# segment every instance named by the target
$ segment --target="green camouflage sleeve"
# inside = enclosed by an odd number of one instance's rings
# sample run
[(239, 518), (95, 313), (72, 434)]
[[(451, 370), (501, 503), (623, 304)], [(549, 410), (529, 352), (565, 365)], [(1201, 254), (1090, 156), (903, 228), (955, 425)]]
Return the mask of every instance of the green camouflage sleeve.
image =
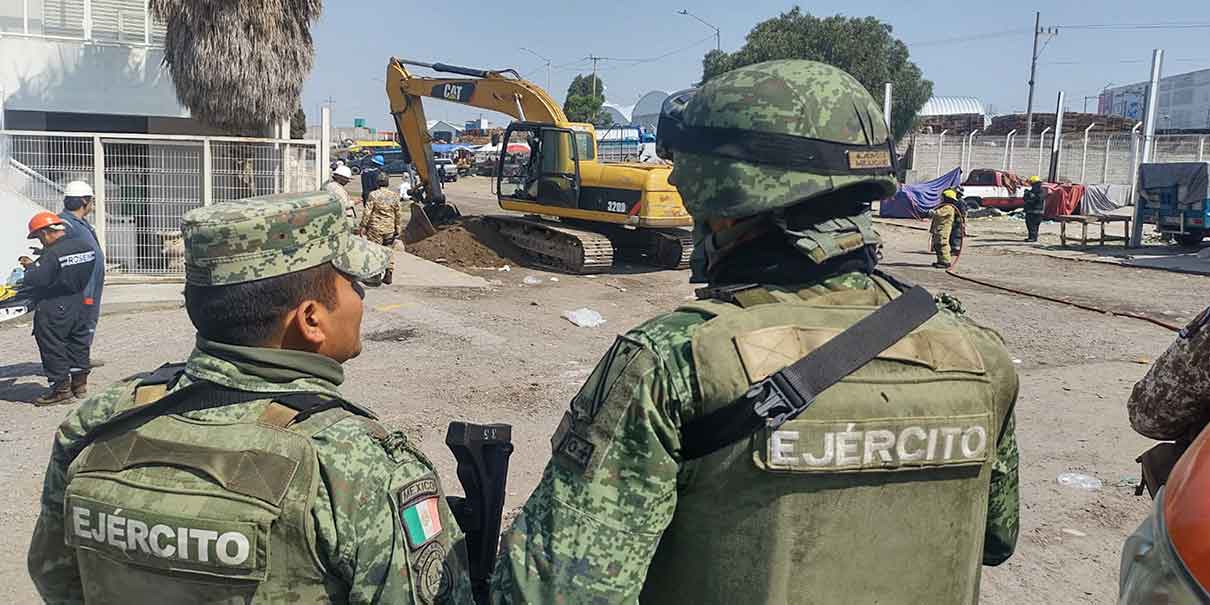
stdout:
[(348, 418), (315, 435), (322, 479), (314, 512), (319, 549), (335, 574), (349, 584), (348, 603), (473, 604), (463, 537), (446, 503), (444, 492), (430, 462), (398, 431), (389, 433), (376, 422), (360, 418)]
[(84, 603), (84, 596), (74, 550), (65, 546), (65, 531), (63, 508), (69, 465), (83, 448), (82, 440), (86, 433), (113, 415), (118, 403), (130, 395), (134, 383), (127, 382), (113, 385), (97, 395), (84, 401), (75, 409), (69, 412), (57, 431), (45, 475), (39, 515), (31, 542), (27, 560), (29, 573), (43, 600), (48, 603)]
[(1130, 421), (1134, 429), (1142, 435), (1159, 440), (1193, 438), (1210, 420), (1210, 330), (1204, 326), (1210, 319), (1210, 309), (1206, 309), (1188, 325), (1179, 337), (1153, 365), (1133, 389), (1127, 404)]
[(540, 483), (502, 539), (501, 552), (493, 577), (493, 601), (499, 603), (636, 603), (661, 534), (672, 519), (677, 500), (676, 482), (679, 465), (671, 453), (679, 449), (679, 437), (674, 421), (672, 386), (652, 349), (624, 335), (614, 345), (573, 400), (552, 442), (554, 452)]
[(995, 566), (1003, 563), (1014, 553), (1019, 529), (1019, 501), (1018, 454), (1014, 416), (1010, 413), (1005, 425), (1003, 437), (998, 444), (995, 462), (992, 467), (983, 558), (983, 565)]

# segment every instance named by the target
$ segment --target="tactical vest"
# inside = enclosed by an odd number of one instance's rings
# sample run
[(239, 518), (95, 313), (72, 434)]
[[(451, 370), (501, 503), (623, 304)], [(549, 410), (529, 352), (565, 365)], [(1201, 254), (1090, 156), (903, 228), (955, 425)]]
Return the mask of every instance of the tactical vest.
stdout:
[[(342, 408), (329, 408), (304, 418), (277, 401), (249, 404), (250, 417), (235, 422), (210, 422), (177, 415), (159, 415), (131, 430), (104, 434), (85, 447), (69, 467), (64, 510), (66, 544), (75, 548), (86, 600), (103, 603), (316, 603), (345, 602), (347, 588), (326, 571), (317, 551), (312, 510), (321, 477), (311, 437), (353, 413)], [(138, 384), (117, 412), (154, 402), (167, 393), (166, 384)]]
[[(983, 358), (969, 335), (971, 328), (950, 313), (939, 313), (869, 363), (822, 393), (808, 410), (775, 430), (767, 429), (681, 467), (675, 516), (661, 538), (641, 596), (644, 603), (970, 603), (977, 602), (990, 477), (1000, 426), (1009, 410), (998, 409)], [(798, 359), (867, 315), (899, 292), (877, 277), (880, 290), (845, 290), (817, 296), (759, 289), (737, 294), (735, 304), (703, 300), (682, 309), (711, 316), (692, 336), (700, 405), (694, 418), (732, 403), (756, 382)]]

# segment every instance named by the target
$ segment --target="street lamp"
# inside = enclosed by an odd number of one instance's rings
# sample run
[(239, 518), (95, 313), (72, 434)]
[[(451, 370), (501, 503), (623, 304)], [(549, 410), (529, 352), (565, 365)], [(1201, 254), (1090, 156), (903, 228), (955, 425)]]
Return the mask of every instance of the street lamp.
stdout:
[(720, 29), (712, 24), (706, 21), (697, 15), (690, 12), (686, 9), (683, 9), (677, 12), (681, 15), (691, 16), (708, 27), (714, 30), (716, 41), (716, 50), (721, 51), (721, 46)]
[(551, 60), (530, 49), (521, 46), (520, 50), (527, 52), (543, 60), (545, 63), (547, 73), (546, 86), (547, 91), (550, 91), (551, 82), (550, 78), (551, 72)]

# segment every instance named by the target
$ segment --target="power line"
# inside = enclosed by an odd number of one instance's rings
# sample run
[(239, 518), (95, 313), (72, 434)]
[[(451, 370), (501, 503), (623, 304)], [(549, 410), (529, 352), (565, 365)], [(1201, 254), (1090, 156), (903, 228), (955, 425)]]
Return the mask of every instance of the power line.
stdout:
[[(1147, 64), (1151, 63), (1151, 59), (1123, 59), (1121, 60), (1061, 60), (1042, 62), (1046, 65), (1084, 65), (1107, 64), (1137, 64), (1142, 63)], [(1204, 59), (1175, 59), (1165, 58), (1165, 63), (1199, 63), (1204, 62)]]
[(1169, 23), (1131, 24), (1085, 24), (1059, 25), (1060, 28), (1069, 29), (1110, 30), (1137, 30), (1160, 29), (1203, 29), (1210, 28), (1210, 23), (1174, 22)]
[(905, 42), (905, 45), (911, 47), (918, 47), (951, 44), (973, 41), (1010, 37), (1033, 32), (1028, 28), (1015, 28), (1012, 29), (981, 33), (933, 40), (912, 42)]
[[(595, 59), (599, 61), (608, 61), (624, 63), (628, 63), (632, 66), (661, 60), (673, 55), (689, 50), (705, 42), (714, 39), (714, 34), (709, 35), (685, 45), (654, 56), (642, 58), (630, 58), (610, 57), (596, 56)], [(585, 60), (591, 60), (590, 57)]]

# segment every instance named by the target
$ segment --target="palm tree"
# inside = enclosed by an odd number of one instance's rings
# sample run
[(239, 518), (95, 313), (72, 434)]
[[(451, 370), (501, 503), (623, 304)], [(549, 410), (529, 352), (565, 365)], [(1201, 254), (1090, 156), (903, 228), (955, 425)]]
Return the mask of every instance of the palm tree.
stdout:
[(150, 0), (151, 11), (167, 28), (164, 59), (173, 79), (178, 99), (200, 121), (235, 134), (261, 134), (267, 126), (291, 117), (300, 104), (300, 96), (303, 85), (312, 68), (313, 48), (310, 26), (322, 10), (322, 0)]

